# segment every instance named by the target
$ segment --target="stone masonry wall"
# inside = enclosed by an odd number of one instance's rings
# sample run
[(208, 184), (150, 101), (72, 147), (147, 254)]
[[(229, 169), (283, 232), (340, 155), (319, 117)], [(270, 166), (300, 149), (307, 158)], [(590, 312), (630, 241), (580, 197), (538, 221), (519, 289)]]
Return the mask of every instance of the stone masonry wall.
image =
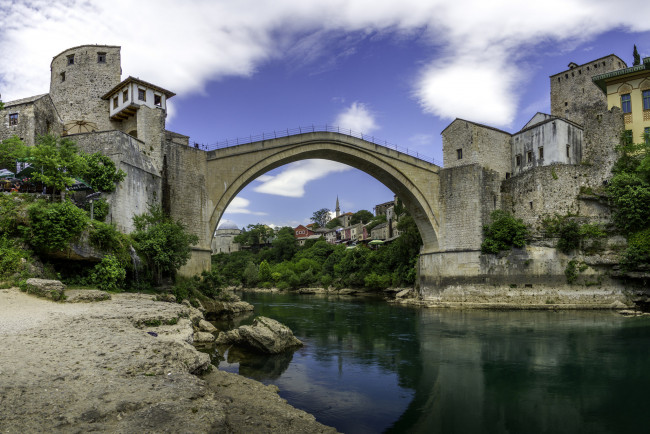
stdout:
[[(33, 146), (38, 136), (49, 132), (60, 135), (62, 132), (62, 125), (52, 102), (47, 94), (39, 97), (25, 99), (23, 104), (19, 101), (6, 103), (4, 110), (0, 111), (0, 141), (15, 135), (22, 139), (25, 144), (29, 146)], [(18, 114), (18, 125), (9, 125), (9, 114)]]
[[(51, 65), (50, 95), (64, 123), (76, 120), (84, 120), (94, 122), (99, 131), (118, 129), (110, 120), (108, 101), (102, 100), (101, 96), (120, 83), (121, 79), (121, 62), (119, 46), (94, 45), (85, 45), (68, 49), (53, 58)], [(98, 53), (105, 53), (105, 62), (98, 62)], [(69, 64), (68, 57), (74, 54), (74, 64)], [(65, 80), (61, 77), (64, 72)]]
[(557, 116), (566, 118), (581, 125), (585, 123), (584, 112), (583, 108), (592, 105), (597, 102), (606, 101), (605, 95), (592, 81), (593, 76), (626, 67), (625, 62), (615, 55), (611, 55), (583, 64), (551, 76), (550, 80), (551, 94), (551, 114)]
[(483, 168), (476, 164), (458, 167), (441, 169), (440, 174), (440, 231), (439, 248), (444, 251), (453, 250), (479, 249), (483, 239), (482, 228), (489, 218), (489, 214), (500, 204), (500, 174)]
[(191, 147), (179, 145), (170, 141), (165, 141), (162, 148), (163, 162), (163, 206), (174, 220), (179, 220), (193, 233), (199, 237), (199, 244), (193, 247), (192, 258), (190, 262), (179, 270), (180, 275), (192, 275), (210, 269), (211, 241), (214, 229), (209, 227), (210, 215), (214, 207), (208, 200), (206, 185), (206, 152)]
[[(443, 141), (443, 153), (444, 167), (449, 168), (472, 164), (478, 164), (500, 173), (504, 179), (506, 173), (511, 171), (511, 134), (492, 128), (456, 118), (442, 133)], [(457, 149), (462, 149), (462, 159), (458, 159)]]
[(160, 174), (150, 160), (141, 150), (143, 143), (132, 137), (120, 131), (109, 131), (70, 135), (70, 139), (75, 140), (79, 148), (85, 152), (90, 153), (99, 152), (107, 156), (121, 169), (127, 174), (114, 193), (107, 195), (107, 199), (111, 206), (107, 222), (115, 223), (119, 229), (125, 232), (132, 232), (134, 228), (132, 220), (133, 216), (147, 212), (149, 205), (160, 204), (162, 193), (162, 180)]
[(623, 115), (619, 107), (615, 107), (608, 111), (604, 102), (600, 102), (584, 109), (584, 118), (585, 122), (583, 152), (583, 165), (589, 168), (589, 176), (586, 181), (587, 185), (594, 188), (602, 187), (604, 181), (612, 178), (611, 169), (618, 156), (615, 148), (621, 143), (621, 135), (624, 129)]

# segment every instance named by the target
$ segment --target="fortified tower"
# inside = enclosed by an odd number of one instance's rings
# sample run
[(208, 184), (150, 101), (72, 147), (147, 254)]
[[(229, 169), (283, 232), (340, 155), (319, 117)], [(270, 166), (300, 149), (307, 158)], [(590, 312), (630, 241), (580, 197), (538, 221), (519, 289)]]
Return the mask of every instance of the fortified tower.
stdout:
[(100, 97), (121, 82), (121, 59), (119, 46), (101, 45), (82, 45), (65, 50), (52, 59), (51, 68), (50, 96), (64, 124), (65, 130), (70, 133), (75, 133), (95, 131), (102, 131), (114, 129), (109, 116), (109, 108), (107, 102)]
[(612, 54), (581, 65), (572, 62), (568, 64), (569, 69), (550, 76), (551, 98), (551, 115), (567, 119), (580, 125), (585, 125), (585, 109), (599, 103), (603, 104), (603, 109), (605, 109), (606, 100), (601, 90), (593, 83), (592, 78), (597, 75), (627, 67), (624, 61), (616, 55)]

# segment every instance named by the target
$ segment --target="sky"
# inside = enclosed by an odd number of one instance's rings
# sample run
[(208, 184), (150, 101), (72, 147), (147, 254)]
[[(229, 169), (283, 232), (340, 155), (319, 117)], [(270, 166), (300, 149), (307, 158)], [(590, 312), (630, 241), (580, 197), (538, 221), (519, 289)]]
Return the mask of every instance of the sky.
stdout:
[[(516, 133), (537, 111), (550, 112), (550, 75), (566, 70), (570, 61), (580, 64), (614, 53), (631, 65), (634, 43), (643, 58), (650, 55), (650, 2), (639, 0), (552, 0), (523, 2), (519, 0), (272, 0), (98, 0), (22, 1), (0, 0), (0, 92), (3, 102), (49, 92), (49, 65), (53, 56), (70, 47), (86, 44), (121, 45), (123, 79), (132, 75), (177, 93), (168, 103), (167, 129), (190, 136), (190, 142), (208, 146), (227, 139), (314, 125), (333, 125), (373, 136), (442, 162), (441, 131), (457, 117)], [(309, 223), (314, 211), (324, 208), (333, 210), (338, 196), (342, 212), (356, 212), (393, 199), (392, 192), (372, 177), (348, 166), (326, 160), (304, 160), (270, 171), (248, 184), (228, 207), (222, 221), (242, 227), (259, 222), (273, 226), (295, 226)]]

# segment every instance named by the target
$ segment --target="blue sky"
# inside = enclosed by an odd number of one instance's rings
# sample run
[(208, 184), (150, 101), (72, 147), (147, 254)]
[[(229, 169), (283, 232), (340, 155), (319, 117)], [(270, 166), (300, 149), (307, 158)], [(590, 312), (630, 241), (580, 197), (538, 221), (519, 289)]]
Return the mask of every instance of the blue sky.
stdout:
[[(613, 53), (631, 64), (633, 43), (637, 45), (642, 56), (650, 56), (650, 4), (641, 1), (551, 0), (543, 2), (498, 1), (382, 0), (290, 0), (189, 1), (63, 0), (54, 5), (46, 1), (0, 1), (0, 92), (4, 101), (48, 92), (50, 58), (69, 47), (92, 43), (121, 45), (123, 77), (136, 76), (174, 91), (178, 95), (171, 99), (167, 128), (191, 136), (191, 141), (204, 144), (276, 130), (311, 125), (337, 125), (375, 136), (442, 161), (440, 133), (456, 116), (513, 132), (522, 127), (537, 111), (549, 112), (549, 76), (566, 69), (569, 62), (583, 63)], [(343, 212), (367, 209), (393, 198), (390, 190), (360, 171), (335, 163), (310, 159), (277, 169), (250, 183), (231, 204), (224, 218), (240, 227), (257, 222), (282, 226), (308, 223), (314, 210), (334, 207), (338, 195)]]

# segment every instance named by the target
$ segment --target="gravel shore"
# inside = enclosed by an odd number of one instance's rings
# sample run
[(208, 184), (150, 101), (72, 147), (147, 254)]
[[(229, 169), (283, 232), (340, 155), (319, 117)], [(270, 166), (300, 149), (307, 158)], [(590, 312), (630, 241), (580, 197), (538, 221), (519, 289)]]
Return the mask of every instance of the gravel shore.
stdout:
[(318, 424), (311, 415), (290, 406), (278, 396), (276, 388), (211, 368), (208, 354), (199, 353), (191, 344), (193, 333), (191, 322), (200, 312), (180, 304), (157, 302), (150, 296), (135, 294), (116, 294), (109, 300), (92, 303), (56, 303), (22, 293), (15, 288), (0, 290), (0, 433), (60, 432), (89, 432), (153, 433), (168, 432), (201, 433), (288, 432), (303, 433), (336, 432), (331, 428)]

